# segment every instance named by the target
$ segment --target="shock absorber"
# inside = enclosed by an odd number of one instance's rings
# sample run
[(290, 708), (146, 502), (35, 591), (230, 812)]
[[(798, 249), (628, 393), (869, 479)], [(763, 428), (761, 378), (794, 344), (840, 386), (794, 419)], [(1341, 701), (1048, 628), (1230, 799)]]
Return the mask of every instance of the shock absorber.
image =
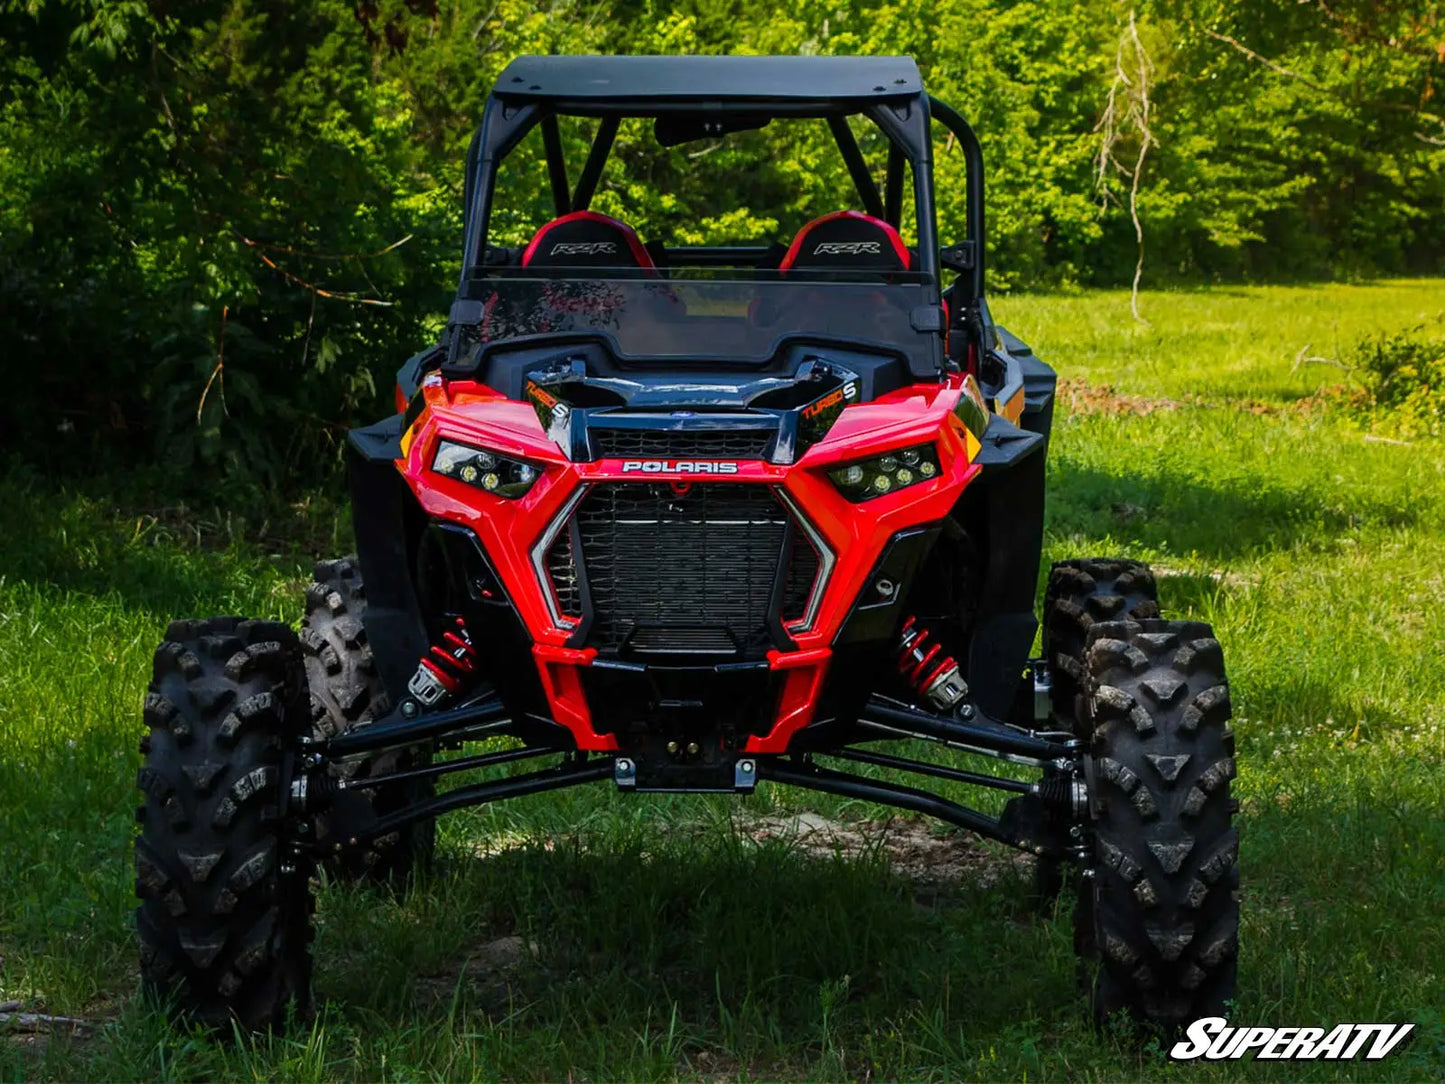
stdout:
[(899, 671), (905, 681), (916, 693), (941, 710), (952, 711), (968, 694), (968, 687), (953, 656), (949, 655), (929, 630), (918, 623), (916, 616), (910, 616), (903, 626), (898, 649)]
[(408, 683), (408, 691), (416, 701), (426, 708), (435, 707), (461, 690), (477, 670), (477, 653), (463, 618), (459, 616), (443, 634), (440, 643), (434, 644), (420, 661), (417, 670)]

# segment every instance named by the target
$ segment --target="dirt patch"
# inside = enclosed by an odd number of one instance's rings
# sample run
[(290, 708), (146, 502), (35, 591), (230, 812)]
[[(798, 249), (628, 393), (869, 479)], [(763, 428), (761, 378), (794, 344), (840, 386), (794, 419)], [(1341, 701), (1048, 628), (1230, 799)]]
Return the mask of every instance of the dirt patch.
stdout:
[(884, 822), (833, 820), (816, 813), (806, 812), (797, 814), (780, 814), (735, 820), (738, 832), (758, 842), (774, 839), (786, 840), (810, 859), (821, 860), (834, 857), (854, 858), (883, 851), (893, 871), (926, 886), (966, 882), (987, 887), (1011, 875), (1028, 872), (1034, 860), (1025, 855), (987, 842), (965, 833), (934, 834), (928, 821), (897, 819)]
[(1157, 564), (1151, 564), (1152, 571), (1160, 579), (1177, 578), (1207, 577), (1222, 586), (1234, 589), (1257, 587), (1261, 579), (1257, 574), (1253, 576), (1221, 569), (1216, 569), (1205, 571), (1194, 571)]
[(1081, 379), (1065, 378), (1059, 380), (1056, 393), (1057, 400), (1067, 406), (1071, 413), (1089, 415), (1097, 414), (1114, 415), (1128, 414), (1146, 415), (1162, 411), (1176, 411), (1186, 404), (1180, 401), (1166, 398), (1155, 398), (1119, 393), (1110, 385), (1092, 385)]
[(26, 1005), (18, 1000), (0, 1001), (0, 1035), (11, 1048), (21, 1050), (28, 1056), (40, 1056), (52, 1042), (59, 1041), (75, 1043), (90, 1040), (105, 1019), (50, 1014)]
[(1359, 391), (1342, 384), (1325, 387), (1313, 394), (1288, 402), (1273, 402), (1251, 399), (1212, 399), (1194, 395), (1178, 399), (1142, 396), (1118, 392), (1112, 385), (1095, 385), (1078, 378), (1061, 378), (1057, 384), (1056, 399), (1072, 413), (1083, 415), (1148, 415), (1158, 412), (1172, 412), (1188, 407), (1206, 409), (1225, 409), (1259, 416), (1287, 414), (1312, 415), (1333, 407), (1358, 405)]
[(506, 1006), (513, 998), (517, 977), (535, 962), (539, 952), (538, 944), (515, 935), (495, 939), (473, 948), (459, 967), (448, 968), (445, 972), (419, 979), (417, 983), (418, 998), (423, 1001), (438, 1002), (449, 1000), (460, 985), (468, 991), (472, 999), (483, 1008)]
[[(837, 821), (815, 812), (756, 815), (739, 812), (733, 819), (734, 830), (755, 842), (782, 840), (794, 845), (807, 859), (825, 860), (835, 857), (856, 858), (883, 850), (893, 871), (921, 884), (955, 884), (964, 882), (988, 886), (1017, 871), (1029, 871), (1033, 861), (1031, 857), (964, 832), (937, 833), (934, 821), (897, 818), (886, 821)], [(539, 841), (523, 834), (503, 834), (474, 842), (467, 850), (476, 857), (490, 857), (511, 849), (539, 845), (549, 850), (556, 846), (556, 839)], [(713, 825), (700, 823), (673, 826), (672, 833), (702, 834), (718, 830)], [(504, 939), (485, 947), (494, 956), (503, 942), (517, 939)]]

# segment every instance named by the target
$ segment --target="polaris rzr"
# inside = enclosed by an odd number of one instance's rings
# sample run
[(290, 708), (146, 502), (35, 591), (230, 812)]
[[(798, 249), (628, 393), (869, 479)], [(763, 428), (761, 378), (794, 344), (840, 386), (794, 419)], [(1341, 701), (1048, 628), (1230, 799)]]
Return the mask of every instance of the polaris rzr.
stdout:
[[(1222, 1011), (1235, 985), (1238, 916), (1230, 703), (1219, 644), (1204, 623), (1161, 619), (1151, 571), (1120, 558), (1063, 561), (1047, 577), (1040, 657), (1032, 656), (1055, 373), (992, 319), (985, 298), (983, 165), (978, 138), (956, 110), (927, 95), (913, 60), (893, 57), (519, 57), (500, 75), (468, 153), (462, 274), (445, 335), (399, 370), (395, 415), (349, 434), (349, 477), (357, 556), (319, 563), (301, 628), (231, 617), (173, 622), (157, 652), (144, 714), (138, 930), (144, 984), (196, 1019), (264, 1027), (309, 1004), (312, 875), (403, 878), (430, 855), (439, 814), (500, 799), (595, 783), (624, 792), (748, 793), (761, 784), (799, 786), (929, 815), (1036, 856), (1043, 895), (1076, 889), (1076, 937), (1097, 1018), (1119, 1011), (1167, 1028)], [(769, 244), (704, 246), (640, 237), (624, 220), (591, 208), (609, 162), (669, 154), (696, 171), (766, 147), (791, 124), (829, 135), (854, 190)], [(943, 146), (966, 162), (966, 235), (943, 243), (936, 233), (933, 157)], [(1007, 793), (997, 817), (897, 779), (900, 774)], [(999, 775), (918, 758), (938, 746), (1006, 764)], [(626, 185), (610, 186), (604, 206), (625, 208)], [(545, 766), (476, 773), (530, 759)]]

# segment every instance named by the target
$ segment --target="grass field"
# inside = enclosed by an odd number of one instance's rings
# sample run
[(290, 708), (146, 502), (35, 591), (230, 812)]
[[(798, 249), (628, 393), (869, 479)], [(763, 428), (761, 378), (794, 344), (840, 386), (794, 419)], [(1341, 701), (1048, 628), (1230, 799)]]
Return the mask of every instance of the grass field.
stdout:
[(1299, 355), (1339, 356), (1360, 333), (1405, 326), (1445, 310), (1445, 282), (1396, 282), (1354, 287), (1235, 289), (1144, 295), (1148, 327), (1132, 323), (1125, 294), (1002, 299), (995, 313), (1070, 380), (1053, 447), (1047, 556), (1128, 554), (1157, 563), (1167, 610), (1213, 622), (1226, 653), (1237, 716), (1244, 922), (1236, 1023), (1327, 1026), (1340, 1021), (1417, 1021), (1413, 1044), (1385, 1064), (1169, 1064), (1160, 1050), (1088, 1028), (1075, 984), (1067, 910), (1038, 918), (1022, 902), (1028, 866), (965, 837), (858, 804), (765, 789), (747, 800), (629, 799), (601, 786), (466, 812), (444, 822), (437, 870), (404, 897), (327, 885), (320, 893), (316, 1024), (286, 1036), (227, 1044), (166, 1028), (136, 995), (130, 861), (140, 700), (153, 648), (169, 616), (225, 612), (296, 618), (309, 561), (345, 547), (345, 532), (323, 502), (267, 524), (84, 496), (17, 469), (0, 478), (0, 1000), (94, 1022), (82, 1037), (0, 1035), (0, 1077), (7, 1079), (1011, 1079), (1445, 1079), (1445, 492), (1445, 446), (1375, 439), (1358, 419), (1310, 407), (1309, 395), (1342, 374)]

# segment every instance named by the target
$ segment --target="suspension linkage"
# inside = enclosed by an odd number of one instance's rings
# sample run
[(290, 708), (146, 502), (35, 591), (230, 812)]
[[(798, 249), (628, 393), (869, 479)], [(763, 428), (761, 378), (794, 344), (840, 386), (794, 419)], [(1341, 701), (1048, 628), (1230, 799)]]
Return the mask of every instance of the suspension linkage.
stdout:
[(451, 709), (411, 716), (395, 711), (383, 719), (331, 738), (315, 739), (304, 735), (299, 739), (303, 751), (334, 759), (443, 736), (463, 728), (469, 728), (474, 736), (505, 732), (510, 723), (509, 713), (498, 697), (489, 696), (480, 700)]
[(347, 843), (352, 845), (394, 832), (417, 820), (429, 818), (461, 808), (609, 779), (613, 778), (614, 766), (612, 756), (588, 760), (582, 759), (566, 760), (556, 766), (522, 774), (460, 787), (379, 818), (356, 833)]

